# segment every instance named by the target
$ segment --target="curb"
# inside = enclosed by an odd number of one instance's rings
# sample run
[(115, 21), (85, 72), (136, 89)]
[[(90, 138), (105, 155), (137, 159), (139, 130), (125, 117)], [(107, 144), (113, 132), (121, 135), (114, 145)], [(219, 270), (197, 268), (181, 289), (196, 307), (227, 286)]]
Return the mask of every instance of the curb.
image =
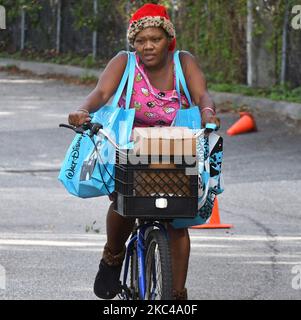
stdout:
[[(281, 116), (289, 118), (296, 121), (301, 121), (301, 104), (282, 101), (276, 101), (263, 98), (257, 98), (230, 93), (217, 92), (209, 91), (216, 105), (222, 104), (226, 104), (230, 102), (235, 105), (242, 106), (246, 106), (250, 109), (262, 112), (269, 112), (276, 113)], [(98, 78), (102, 70), (91, 69), (65, 65), (60, 65), (52, 63), (48, 63), (32, 62), (13, 59), (0, 58), (0, 66), (14, 65), (23, 70), (27, 70), (39, 75), (54, 74), (78, 77), (89, 76), (93, 76)]]

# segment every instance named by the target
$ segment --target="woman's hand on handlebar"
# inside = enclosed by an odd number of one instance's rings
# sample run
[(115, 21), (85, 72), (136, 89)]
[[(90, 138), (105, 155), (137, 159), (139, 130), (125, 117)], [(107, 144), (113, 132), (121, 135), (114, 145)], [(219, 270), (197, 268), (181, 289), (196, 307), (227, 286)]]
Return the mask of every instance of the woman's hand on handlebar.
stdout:
[(216, 124), (218, 130), (219, 127), (220, 129), (220, 119), (214, 115), (213, 114), (204, 112), (202, 115), (202, 127), (205, 127), (207, 122), (208, 123)]
[(83, 124), (91, 121), (91, 118), (87, 110), (87, 112), (86, 112), (82, 110), (78, 110), (78, 111), (73, 112), (69, 114), (68, 119), (69, 124), (74, 126), (77, 127), (81, 126)]

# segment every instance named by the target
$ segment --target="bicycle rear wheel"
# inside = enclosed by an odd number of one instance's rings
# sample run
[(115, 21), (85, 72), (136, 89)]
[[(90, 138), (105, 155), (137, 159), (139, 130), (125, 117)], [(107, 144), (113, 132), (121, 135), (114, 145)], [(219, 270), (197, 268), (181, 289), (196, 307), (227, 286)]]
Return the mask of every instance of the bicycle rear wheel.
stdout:
[(156, 229), (151, 231), (148, 235), (146, 241), (146, 257), (145, 261), (146, 273), (146, 293), (145, 300), (172, 300), (172, 278), (171, 257), (169, 244), (168, 240), (161, 230)]

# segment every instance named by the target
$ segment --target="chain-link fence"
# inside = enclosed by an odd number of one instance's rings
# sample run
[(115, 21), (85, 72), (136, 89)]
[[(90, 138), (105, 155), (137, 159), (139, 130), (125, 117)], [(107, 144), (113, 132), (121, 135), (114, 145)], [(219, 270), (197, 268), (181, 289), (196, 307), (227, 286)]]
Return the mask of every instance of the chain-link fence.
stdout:
[[(36, 51), (57, 50), (64, 53), (71, 52), (85, 55), (93, 53), (93, 31), (96, 36), (96, 53), (98, 57), (103, 58), (111, 57), (114, 53), (126, 47), (126, 41), (125, 37), (126, 33), (127, 22), (120, 12), (127, 10), (120, 2), (120, 10), (116, 10), (116, 6), (112, 6), (109, 1), (98, 1), (97, 16), (93, 17), (94, 15), (93, 1), (79, 2), (74, 0), (64, 1), (65, 0), (58, 1), (45, 0), (39, 1), (40, 5), (30, 11), (26, 6), (19, 8), (19, 12), (14, 15), (8, 15), (7, 30), (1, 31), (0, 48), (11, 52), (24, 49), (31, 49)], [(7, 12), (14, 10), (8, 3)]]
[[(148, 1), (140, 0), (40, 0), (4, 0), (0, 2), (6, 8), (7, 16), (6, 30), (0, 30), (0, 50), (13, 52), (25, 49), (41, 52), (50, 51), (56, 53), (67, 53), (96, 58), (106, 62), (119, 51), (128, 48), (126, 40), (126, 32), (130, 15), (137, 7)], [(222, 82), (246, 83), (247, 77), (247, 0), (234, 0), (228, 3), (223, 1), (193, 0), (166, 0), (159, 3), (167, 5), (170, 14), (176, 27), (178, 48), (188, 50), (198, 57), (209, 81)], [(291, 10), (294, 0), (248, 0), (253, 4), (254, 15), (260, 3), (267, 5), (265, 22), (277, 23), (276, 27), (265, 25), (255, 19), (253, 23), (254, 40), (259, 35), (262, 41), (260, 46), (253, 45), (254, 57), (258, 57), (252, 62), (254, 71), (259, 70), (259, 76), (270, 86), (281, 82), (281, 65), (282, 59), (281, 52), (283, 45), (283, 32), (282, 27), (285, 14), (284, 1), (289, 2), (287, 30), (285, 81), (291, 83), (294, 87), (301, 86), (301, 17), (300, 21), (300, 29), (293, 29), (290, 22), (293, 16)]]

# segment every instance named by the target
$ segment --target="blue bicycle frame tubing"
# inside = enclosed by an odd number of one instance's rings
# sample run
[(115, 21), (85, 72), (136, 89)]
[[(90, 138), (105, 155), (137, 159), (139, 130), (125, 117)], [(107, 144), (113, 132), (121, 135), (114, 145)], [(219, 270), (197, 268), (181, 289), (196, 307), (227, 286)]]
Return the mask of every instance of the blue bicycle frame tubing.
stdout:
[(123, 276), (123, 285), (126, 285), (128, 272), (129, 268), (130, 257), (131, 257), (133, 253), (134, 243), (135, 243), (137, 239), (137, 235), (136, 234), (132, 236), (127, 246), (126, 257), (124, 269)]
[(147, 228), (142, 226), (138, 229), (137, 234), (138, 235), (137, 242), (137, 249), (138, 265), (139, 265), (138, 269), (139, 273), (138, 277), (139, 289), (139, 297), (142, 301), (143, 300), (145, 299), (146, 288), (145, 269), (145, 232)]

